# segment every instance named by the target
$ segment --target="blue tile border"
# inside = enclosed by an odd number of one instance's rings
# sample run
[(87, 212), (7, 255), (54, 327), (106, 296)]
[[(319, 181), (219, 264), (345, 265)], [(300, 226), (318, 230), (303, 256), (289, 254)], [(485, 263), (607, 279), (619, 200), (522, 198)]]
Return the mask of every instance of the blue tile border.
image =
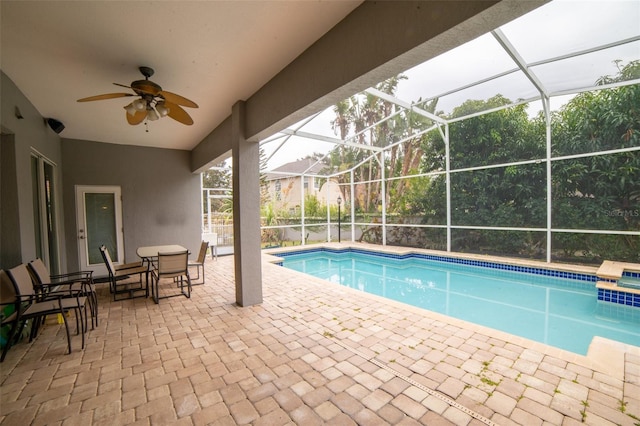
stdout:
[[(315, 253), (330, 253), (335, 254), (348, 253), (361, 254), (401, 260), (414, 259), (420, 259), (460, 265), (473, 266), (505, 271), (529, 273), (529, 274), (559, 278), (563, 278), (590, 283), (601, 281), (614, 283), (618, 281), (599, 278), (595, 275), (578, 273), (541, 268), (503, 264), (494, 262), (435, 255), (414, 253), (404, 254), (396, 254), (353, 248), (336, 249), (324, 247), (303, 249), (274, 253), (275, 256), (285, 258), (290, 256), (303, 255)], [(603, 289), (598, 289), (597, 300), (603, 302), (608, 302), (629, 307), (640, 308), (640, 294), (630, 293), (622, 291)], [(624, 271), (623, 276), (636, 279), (640, 278), (640, 273)], [(283, 266), (283, 262), (278, 262), (278, 266)]]
[(540, 268), (503, 264), (493, 262), (434, 255), (413, 253), (405, 254), (395, 254), (352, 248), (338, 249), (324, 248), (319, 248), (305, 249), (278, 253), (274, 256), (283, 257), (315, 253), (331, 253), (335, 254), (346, 253), (354, 253), (402, 260), (411, 259), (422, 259), (462, 265), (475, 266), (493, 269), (534, 274), (559, 278), (564, 278), (591, 282), (595, 283), (599, 279), (594, 275), (577, 273)]
[(608, 302), (629, 306), (636, 307), (640, 308), (640, 294), (629, 293), (615, 290), (603, 289), (598, 289), (598, 300)]

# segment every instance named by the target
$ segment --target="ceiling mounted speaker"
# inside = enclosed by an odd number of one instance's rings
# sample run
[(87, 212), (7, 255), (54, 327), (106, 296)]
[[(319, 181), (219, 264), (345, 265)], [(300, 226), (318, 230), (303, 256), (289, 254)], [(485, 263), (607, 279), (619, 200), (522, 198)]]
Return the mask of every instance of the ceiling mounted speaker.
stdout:
[(52, 130), (56, 133), (58, 134), (62, 132), (65, 128), (64, 124), (56, 119), (50, 118), (48, 120), (47, 118), (47, 123)]

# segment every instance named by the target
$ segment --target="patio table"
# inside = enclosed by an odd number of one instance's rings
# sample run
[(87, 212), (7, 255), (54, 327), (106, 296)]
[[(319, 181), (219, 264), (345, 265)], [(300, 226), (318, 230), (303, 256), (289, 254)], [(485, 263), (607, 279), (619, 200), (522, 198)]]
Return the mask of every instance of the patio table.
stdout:
[(158, 253), (171, 253), (184, 251), (188, 250), (186, 248), (180, 245), (159, 245), (153, 246), (139, 247), (136, 252), (139, 257), (144, 261), (148, 261), (149, 263), (153, 259), (158, 257)]
[(158, 257), (158, 253), (172, 253), (186, 251), (187, 249), (180, 245), (158, 245), (156, 246), (147, 246), (139, 247), (136, 252), (138, 256), (142, 259), (143, 263), (147, 261), (147, 267), (150, 268), (154, 261)]

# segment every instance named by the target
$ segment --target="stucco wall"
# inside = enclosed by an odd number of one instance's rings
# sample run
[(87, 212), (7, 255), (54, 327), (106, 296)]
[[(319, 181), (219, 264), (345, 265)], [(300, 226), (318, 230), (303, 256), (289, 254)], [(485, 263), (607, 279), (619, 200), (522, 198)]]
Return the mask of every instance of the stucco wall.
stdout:
[[(4, 171), (11, 171), (10, 179), (3, 179), (0, 202), (2, 229), (15, 230), (19, 235), (3, 235), (0, 259), (6, 259), (0, 267), (9, 268), (20, 262), (28, 262), (36, 257), (30, 156), (33, 149), (56, 165), (58, 227), (59, 236), (60, 264), (62, 271), (75, 270), (79, 267), (76, 230), (75, 185), (118, 185), (122, 188), (124, 240), (126, 261), (138, 260), (135, 251), (138, 246), (178, 243), (196, 252), (201, 236), (201, 221), (200, 176), (190, 172), (188, 151), (159, 149), (63, 139), (49, 128), (42, 116), (6, 75), (1, 72), (1, 125), (3, 137), (3, 154), (0, 159)], [(22, 120), (15, 116), (15, 107), (20, 110)]]
[(62, 140), (62, 152), (64, 164), (64, 186), (63, 193), (65, 205), (69, 206), (64, 218), (66, 232), (68, 264), (78, 267), (77, 230), (75, 208), (75, 185), (104, 185), (121, 186), (123, 218), (125, 259), (128, 263), (137, 260), (136, 249), (141, 246), (165, 244), (180, 244), (196, 253), (201, 237), (201, 219), (200, 176), (190, 172), (189, 151), (150, 148), (67, 139)]
[[(1, 181), (3, 195), (10, 194), (9, 198), (0, 200), (2, 228), (19, 232), (19, 238), (10, 235), (6, 237), (8, 241), (0, 247), (2, 251), (0, 258), (10, 263), (0, 265), (3, 268), (10, 268), (21, 262), (28, 262), (36, 257), (36, 250), (32, 193), (32, 183), (30, 159), (32, 151), (35, 150), (57, 166), (54, 179), (61, 183), (61, 146), (60, 137), (48, 127), (39, 111), (33, 106), (27, 98), (4, 73), (0, 72), (1, 111), (0, 116), (2, 132), (6, 136), (2, 138), (3, 144), (13, 144), (13, 146), (3, 146), (2, 167), (16, 167), (10, 179)], [(65, 264), (65, 242), (61, 237), (59, 243), (61, 255), (60, 262), (63, 269)], [(56, 200), (59, 215), (64, 211), (61, 194), (58, 192)], [(63, 236), (64, 226), (61, 222), (58, 231)], [(21, 118), (16, 116), (16, 106), (20, 112)]]

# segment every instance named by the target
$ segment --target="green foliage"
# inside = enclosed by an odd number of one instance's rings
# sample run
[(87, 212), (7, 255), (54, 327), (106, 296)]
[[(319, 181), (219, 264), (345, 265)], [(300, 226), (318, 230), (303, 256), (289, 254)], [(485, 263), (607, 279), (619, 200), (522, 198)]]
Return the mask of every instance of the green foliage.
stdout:
[[(547, 228), (547, 197), (551, 197), (551, 227), (562, 229), (640, 231), (640, 151), (612, 152), (594, 156), (589, 153), (640, 147), (640, 85), (636, 84), (577, 94), (565, 107), (551, 115), (551, 174), (549, 183), (547, 156), (547, 118), (542, 113), (532, 119), (527, 112), (527, 105), (518, 105), (449, 124), (451, 219), (453, 226)], [(402, 112), (376, 126), (367, 127), (387, 116), (391, 108), (386, 102), (367, 94), (351, 98), (335, 106), (334, 130), (344, 139), (354, 134), (353, 142), (376, 146), (387, 146), (395, 141), (407, 141), (396, 145), (385, 154), (387, 213), (390, 217), (421, 216), (424, 224), (445, 225), (447, 220), (446, 175), (444, 128), (437, 128), (414, 138), (410, 137), (416, 129), (426, 129), (433, 125), (432, 120), (412, 112)], [(552, 234), (553, 255), (563, 260), (596, 262), (605, 258), (636, 262), (640, 260), (640, 237), (624, 235), (586, 234), (558, 232)], [(454, 249), (466, 251), (487, 252), (538, 258), (546, 255), (546, 231), (495, 231), (475, 229), (459, 229), (452, 232)], [(347, 170), (360, 163), (354, 175), (355, 182), (365, 182), (358, 187), (353, 201), (357, 212), (374, 215), (381, 204), (380, 167), (376, 160), (366, 160), (369, 152), (342, 146), (330, 153), (331, 171)], [(389, 225), (388, 239), (406, 245), (427, 247), (442, 244), (444, 236), (441, 229), (417, 230), (409, 227)], [(487, 100), (469, 100), (457, 107), (447, 119), (457, 118), (511, 104), (510, 100), (499, 94)], [(602, 85), (640, 78), (640, 60), (624, 65), (617, 60), (619, 74), (600, 78), (596, 83)], [(363, 239), (371, 241), (380, 240), (378, 226), (366, 228)], [(391, 79), (377, 88), (393, 95), (398, 81)], [(434, 113), (438, 99), (426, 105), (421, 100), (415, 104)], [(397, 176), (409, 176), (417, 173), (422, 176), (406, 179), (388, 179)], [(496, 165), (515, 162), (527, 163), (511, 166)], [(351, 177), (346, 173), (340, 177), (344, 182)], [(551, 194), (546, 192), (551, 183)]]
[[(553, 189), (552, 227), (574, 229), (597, 229), (631, 231), (640, 231), (640, 156), (637, 151), (559, 160), (552, 163)], [(553, 157), (640, 146), (640, 84), (579, 94), (553, 117), (552, 125)], [(636, 262), (640, 259), (640, 238), (611, 235), (588, 235), (568, 233), (557, 237), (555, 241), (568, 257), (577, 253), (596, 262), (606, 258)], [(634, 78), (640, 73), (640, 62), (634, 61), (621, 69), (620, 75), (616, 77), (605, 77), (598, 82), (602, 84)]]
[(594, 92), (586, 92), (578, 95), (553, 117), (552, 125), (553, 155), (557, 156), (568, 155), (637, 146), (640, 145), (640, 85), (633, 85), (611, 89), (607, 89)]
[(326, 208), (318, 199), (315, 195), (311, 194), (305, 194), (305, 204), (304, 202), (305, 209), (305, 217), (317, 217), (322, 216), (323, 211), (326, 212)]
[[(202, 173), (202, 182), (203, 190), (210, 189), (215, 189), (215, 191), (211, 191), (209, 195), (221, 196), (226, 195), (231, 196), (231, 169), (221, 162), (216, 168), (208, 170)], [(203, 203), (203, 213), (214, 215), (220, 213), (224, 216), (230, 216), (232, 213), (232, 198), (211, 198), (209, 202), (211, 206), (211, 212), (206, 212), (207, 202)], [(208, 191), (203, 191), (205, 198), (208, 194)]]
[[(474, 166), (489, 165), (544, 157), (545, 153), (544, 131), (538, 135), (534, 132), (526, 111), (526, 105), (520, 105), (488, 114), (463, 120), (452, 124), (450, 128), (450, 144), (451, 168), (456, 169)], [(479, 101), (473, 100), (467, 101), (454, 110), (453, 117), (475, 112), (479, 110), (484, 110), (511, 103), (502, 96), (498, 95), (486, 101)]]
[(545, 227), (546, 206), (545, 191), (546, 175), (545, 164), (530, 164), (519, 166), (512, 166), (457, 173), (452, 174), (451, 183), (452, 223), (456, 225), (473, 226), (490, 226), (531, 227)]
[[(640, 230), (640, 157), (637, 151), (552, 161), (552, 226), (559, 228), (582, 229)], [(451, 173), (452, 225), (546, 228), (546, 161), (538, 163)], [(553, 157), (640, 146), (640, 84), (579, 94), (552, 118), (552, 141)], [(455, 169), (545, 158), (545, 121), (543, 115), (530, 120), (524, 106), (517, 106), (454, 123), (449, 128), (451, 168)], [(554, 233), (552, 248), (563, 251), (565, 258), (583, 257), (587, 261), (597, 261), (608, 258), (638, 262), (640, 247), (640, 238), (614, 235)], [(453, 233), (454, 250), (501, 252), (537, 257), (546, 244), (544, 233), (502, 231), (458, 230)], [(445, 175), (434, 176), (419, 198), (410, 202), (414, 212), (422, 211), (426, 223), (446, 223)], [(424, 173), (444, 169), (444, 143), (439, 131), (432, 131), (421, 141), (425, 154), (421, 166)], [(454, 110), (452, 116), (462, 116), (510, 103), (499, 95), (486, 101), (470, 100)], [(636, 75), (640, 67), (636, 61), (621, 69), (626, 79)], [(612, 76), (607, 82), (617, 81)]]
[(273, 226), (277, 225), (277, 217), (272, 205), (270, 204), (266, 204), (261, 207), (262, 226)]
[(640, 79), (640, 60), (632, 61), (625, 65), (622, 65), (622, 60), (615, 60), (614, 62), (618, 70), (618, 74), (614, 76), (604, 76), (599, 79), (596, 83), (598, 85), (602, 85), (619, 82), (632, 80), (636, 79)]
[(223, 164), (220, 164), (218, 168), (208, 170), (202, 173), (203, 188), (231, 188), (231, 170)]
[[(276, 213), (273, 209), (272, 205), (270, 203), (261, 205), (261, 213), (262, 221), (261, 226), (278, 226), (278, 219)], [(282, 240), (282, 233), (280, 229), (262, 229), (261, 240), (264, 243), (276, 243)]]
[(403, 195), (406, 199), (405, 204), (405, 208), (399, 212), (405, 214), (419, 214), (423, 215), (423, 224), (440, 225), (446, 224), (446, 195), (444, 174), (432, 177), (419, 177), (410, 179), (407, 190)]
[[(368, 93), (362, 93), (353, 96), (335, 105), (334, 110), (336, 117), (332, 122), (333, 131), (342, 139), (365, 146), (386, 147), (407, 136), (410, 126), (423, 126), (425, 121), (416, 114), (400, 114), (391, 119), (384, 119), (391, 116), (395, 108), (392, 104)], [(379, 162), (371, 158), (371, 151), (347, 146), (338, 146), (329, 154), (330, 172), (337, 172), (351, 169), (358, 165), (354, 173), (354, 181), (365, 182), (362, 196), (354, 198), (355, 209), (360, 212), (374, 212), (381, 201), (381, 168)], [(387, 178), (403, 172), (407, 172), (412, 163), (409, 158), (419, 158), (420, 152), (411, 149), (416, 141), (408, 141), (401, 145), (391, 148), (391, 157), (388, 162)], [(388, 79), (375, 87), (382, 92), (393, 95), (400, 80), (407, 79), (402, 74)], [(341, 184), (347, 183), (350, 178), (350, 174), (341, 174), (337, 177)], [(387, 203), (393, 203), (393, 197), (390, 197), (390, 188), (393, 184), (387, 181)], [(397, 185), (402, 185), (401, 181), (396, 181)], [(435, 107), (436, 100), (430, 103)], [(409, 160), (402, 163), (401, 158)], [(402, 188), (395, 188), (396, 192)]]

